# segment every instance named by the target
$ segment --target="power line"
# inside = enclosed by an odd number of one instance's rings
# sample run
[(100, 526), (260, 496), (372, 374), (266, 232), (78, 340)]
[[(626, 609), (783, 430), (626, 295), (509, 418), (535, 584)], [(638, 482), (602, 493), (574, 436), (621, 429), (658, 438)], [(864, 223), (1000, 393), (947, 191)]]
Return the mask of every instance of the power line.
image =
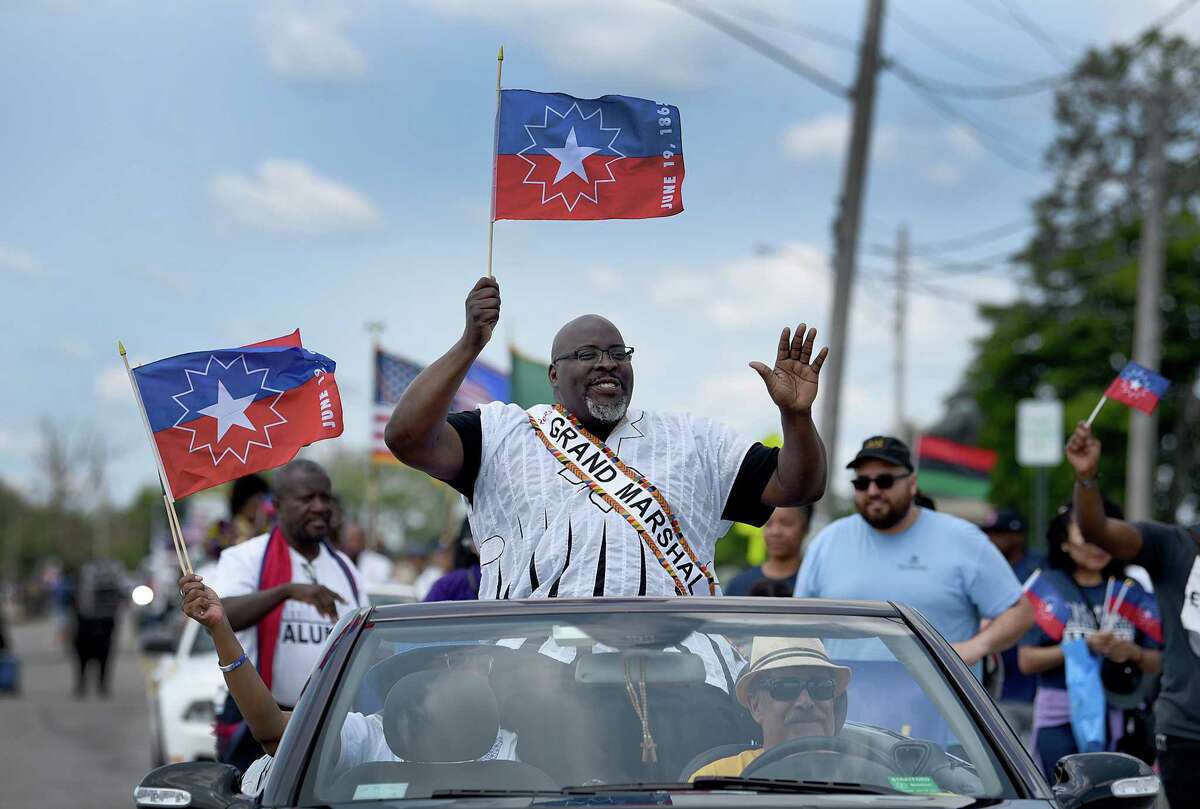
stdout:
[(930, 106), (945, 118), (964, 124), (976, 142), (1015, 168), (1031, 173), (1040, 173), (1039, 169), (1025, 158), (1022, 150), (1009, 144), (1017, 138), (996, 125), (978, 121), (947, 102), (925, 84), (922, 79), (900, 64), (892, 62), (889, 66), (894, 74)]
[(845, 100), (851, 95), (850, 90), (822, 72), (810, 66), (738, 24), (702, 5), (688, 0), (661, 0), (703, 21), (788, 70), (804, 78), (827, 92)]
[(1181, 16), (1197, 4), (1200, 0), (1183, 0), (1174, 7), (1166, 12), (1156, 21), (1149, 26), (1150, 29), (1160, 29), (1172, 23)]
[[(910, 68), (905, 68), (910, 74), (919, 78), (924, 86), (932, 92), (944, 95), (970, 99), (985, 99), (998, 100), (1038, 94), (1057, 87), (1067, 78), (1069, 74), (1057, 74), (1020, 83), (1004, 85), (972, 85), (949, 82), (923, 75)], [(888, 61), (890, 65), (900, 64), (893, 58)]]
[(1044, 50), (1065, 67), (1069, 66), (1071, 60), (1064, 55), (1061, 44), (1051, 35), (1020, 10), (1013, 0), (1001, 0), (1009, 16), (1016, 22), (1018, 27), (1043, 46)]
[(889, 17), (912, 36), (948, 57), (980, 72), (995, 75), (997, 70), (1015, 76), (1018, 72), (1009, 66), (986, 59), (941, 37), (912, 18), (893, 5), (889, 10)]
[(917, 252), (927, 255), (970, 248), (1001, 239), (1030, 227), (1032, 223), (1024, 218), (966, 235), (933, 241), (917, 243), (910, 247), (910, 251)]
[(765, 26), (784, 31), (839, 50), (856, 53), (860, 45), (852, 38), (827, 28), (793, 20), (759, 9), (742, 5), (739, 14), (750, 23)]

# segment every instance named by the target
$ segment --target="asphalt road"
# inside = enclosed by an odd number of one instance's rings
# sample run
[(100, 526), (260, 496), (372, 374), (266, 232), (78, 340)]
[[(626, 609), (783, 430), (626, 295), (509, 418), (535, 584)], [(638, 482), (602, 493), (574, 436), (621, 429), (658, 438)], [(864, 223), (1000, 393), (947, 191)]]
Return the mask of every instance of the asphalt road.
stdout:
[(22, 690), (18, 696), (0, 696), (0, 807), (78, 807), (82, 809), (126, 809), (133, 806), (132, 790), (150, 768), (146, 682), (131, 632), (123, 627), (110, 664), (110, 696), (103, 700), (91, 692), (82, 700), (73, 696), (73, 657), (57, 639), (55, 625), (48, 619), (9, 627), (9, 640), (22, 665)]

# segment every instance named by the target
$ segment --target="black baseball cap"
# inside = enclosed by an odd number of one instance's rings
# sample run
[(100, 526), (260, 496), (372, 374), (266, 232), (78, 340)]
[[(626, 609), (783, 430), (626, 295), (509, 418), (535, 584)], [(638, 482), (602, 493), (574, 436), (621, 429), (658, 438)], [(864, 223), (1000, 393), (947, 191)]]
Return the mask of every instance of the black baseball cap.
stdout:
[(847, 469), (854, 469), (859, 464), (866, 460), (879, 460), (907, 468), (910, 472), (914, 471), (909, 448), (905, 443), (894, 437), (886, 436), (873, 436), (864, 441), (860, 450), (851, 462), (847, 465)]
[(1017, 511), (1010, 509), (999, 509), (988, 518), (981, 527), (984, 532), (1005, 532), (1024, 533), (1027, 528), (1025, 521)]

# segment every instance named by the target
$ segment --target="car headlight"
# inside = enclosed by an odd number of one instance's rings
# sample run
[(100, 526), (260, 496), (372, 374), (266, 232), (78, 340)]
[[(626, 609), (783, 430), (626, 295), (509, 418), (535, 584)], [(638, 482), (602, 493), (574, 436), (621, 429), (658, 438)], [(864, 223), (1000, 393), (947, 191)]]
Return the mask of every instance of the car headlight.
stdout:
[(213, 702), (210, 700), (197, 700), (189, 704), (183, 714), (183, 720), (188, 722), (207, 723), (212, 723), (215, 719), (215, 711)]

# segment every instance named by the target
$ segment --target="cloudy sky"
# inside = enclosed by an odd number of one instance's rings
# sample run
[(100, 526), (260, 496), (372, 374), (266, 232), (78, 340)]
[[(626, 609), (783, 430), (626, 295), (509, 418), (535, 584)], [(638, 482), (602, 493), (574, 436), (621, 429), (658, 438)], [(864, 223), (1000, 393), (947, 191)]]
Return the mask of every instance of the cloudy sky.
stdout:
[[(636, 402), (645, 407), (694, 410), (761, 435), (778, 419), (748, 360), (770, 360), (780, 327), (803, 320), (825, 329), (831, 314), (830, 229), (847, 135), (848, 104), (669, 3), (658, 0), (442, 0), (347, 3), (83, 0), (0, 0), (0, 283), (9, 384), (0, 400), (0, 476), (32, 492), (39, 489), (33, 460), (39, 419), (49, 417), (74, 431), (103, 430), (115, 450), (112, 493), (119, 500), (153, 478), (149, 449), (114, 347), (122, 338), (136, 361), (264, 339), (301, 327), (306, 345), (335, 359), (346, 410), (345, 445), (365, 448), (369, 429), (369, 339), (362, 324), (382, 320), (388, 348), (425, 363), (437, 357), (462, 329), (462, 298), (485, 268), (496, 47), (506, 46), (505, 85), (591, 96), (619, 93), (668, 101), (681, 109), (686, 163), (685, 212), (670, 219), (608, 222), (501, 222), (496, 225), (495, 269), (505, 294), (501, 333), (484, 356), (504, 366), (506, 341), (544, 357), (556, 327), (574, 315), (595, 310), (615, 320), (638, 351)], [(1029, 202), (1047, 186), (1039, 155), (1052, 134), (1049, 92), (987, 102), (944, 97), (937, 108), (889, 71), (881, 77), (863, 235), (864, 247), (890, 245), (903, 224), (919, 247), (999, 228), (1004, 235), (915, 263), (908, 346), (908, 413), (919, 425), (936, 420), (981, 330), (973, 302), (1010, 300), (1018, 291), (1005, 267), (956, 276), (935, 265), (989, 259), (1022, 245)], [(1089, 45), (1130, 37), (1178, 4), (1174, 1), (900, 0), (892, 3), (883, 38), (886, 54), (923, 81), (968, 85), (1014, 85), (1057, 74)], [(863, 437), (892, 425), (893, 293), (890, 259), (867, 249), (854, 295), (839, 460)], [(844, 86), (851, 84), (865, 1), (707, 1), (709, 6)], [(1172, 31), (1200, 34), (1200, 11), (1172, 22)]]

